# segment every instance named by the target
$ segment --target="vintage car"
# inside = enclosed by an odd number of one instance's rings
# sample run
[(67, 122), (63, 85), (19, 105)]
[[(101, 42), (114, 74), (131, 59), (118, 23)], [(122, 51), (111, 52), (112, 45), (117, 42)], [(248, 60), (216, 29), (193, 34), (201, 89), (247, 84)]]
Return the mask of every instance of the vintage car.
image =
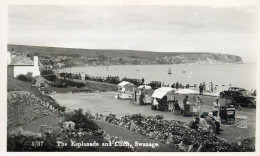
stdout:
[(237, 104), (243, 106), (252, 107), (256, 107), (256, 97), (251, 95), (251, 93), (247, 90), (242, 88), (234, 87), (230, 87), (228, 90), (220, 92), (220, 97), (223, 98), (230, 98), (235, 105)]
[(150, 85), (152, 89), (157, 89), (162, 87), (161, 82), (159, 81), (152, 81), (147, 85)]

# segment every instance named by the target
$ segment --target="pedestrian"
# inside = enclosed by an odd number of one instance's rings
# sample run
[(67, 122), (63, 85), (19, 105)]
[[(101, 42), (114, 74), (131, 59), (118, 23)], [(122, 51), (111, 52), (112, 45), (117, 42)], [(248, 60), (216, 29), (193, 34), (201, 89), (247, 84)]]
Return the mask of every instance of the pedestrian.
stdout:
[(218, 117), (218, 115), (220, 108), (221, 104), (220, 106), (219, 97), (218, 99), (217, 97), (215, 102), (213, 102), (213, 112), (214, 116)]
[(187, 104), (189, 104), (188, 100), (188, 96), (186, 95), (183, 101), (184, 111), (184, 116), (188, 116), (189, 110), (189, 105)]
[(159, 106), (159, 102), (158, 102), (157, 98), (154, 98), (153, 103), (153, 108), (152, 106), (153, 109), (151, 110), (158, 110)]
[(142, 84), (144, 84), (144, 78), (142, 78)]
[(203, 82), (203, 90), (205, 93), (206, 89), (206, 84), (207, 83)]
[(176, 86), (177, 91), (179, 87), (179, 83), (177, 81)]
[(202, 83), (200, 83), (199, 88), (200, 95), (203, 95), (203, 87)]
[(144, 104), (144, 98), (145, 96), (143, 92), (141, 92), (139, 102), (140, 105)]
[(210, 86), (211, 84), (211, 93), (213, 93), (214, 89), (213, 83), (211, 82)]

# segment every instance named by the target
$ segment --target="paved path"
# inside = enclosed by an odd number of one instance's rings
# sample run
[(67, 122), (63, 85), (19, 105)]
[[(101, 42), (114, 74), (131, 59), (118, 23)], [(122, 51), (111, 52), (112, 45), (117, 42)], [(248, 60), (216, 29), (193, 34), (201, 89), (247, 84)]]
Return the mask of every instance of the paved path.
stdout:
[[(173, 115), (173, 112), (167, 112), (155, 111), (151, 110), (151, 105), (142, 105), (132, 104), (127, 100), (114, 99), (115, 92), (104, 92), (102, 93), (75, 94), (55, 94), (51, 96), (57, 100), (59, 104), (67, 107), (73, 109), (83, 108), (84, 111), (90, 110), (93, 113), (98, 112), (96, 113), (108, 114), (112, 112), (114, 114), (119, 118), (123, 116), (128, 115), (139, 113), (146, 116), (150, 116), (163, 115), (164, 119), (169, 120), (177, 120), (187, 122), (187, 123), (192, 120), (192, 117), (185, 117), (181, 115)], [(236, 140), (240, 136), (247, 137), (251, 137), (255, 136), (256, 124), (256, 108), (250, 108), (242, 107), (242, 111), (237, 111), (235, 115), (242, 115), (248, 117), (248, 128), (244, 129), (236, 128), (236, 124), (230, 125), (226, 125), (222, 124), (222, 128), (225, 131), (219, 136), (229, 140), (227, 141), (232, 141)], [(202, 107), (202, 112), (208, 112), (212, 110), (213, 104), (215, 98), (210, 96), (201, 96), (205, 104)], [(176, 95), (176, 99), (179, 100), (180, 105), (185, 95)]]
[[(123, 137), (122, 138), (122, 139), (127, 141), (132, 144), (136, 148), (138, 152), (149, 152), (147, 151), (156, 152), (176, 152), (176, 150), (172, 149), (169, 147), (161, 143), (154, 140), (150, 139), (147, 137), (131, 131), (126, 129), (122, 127), (119, 127), (115, 125), (101, 121), (97, 120), (94, 121), (111, 136)], [(143, 147), (145, 146), (139, 147), (141, 146), (135, 146), (135, 143), (136, 141), (140, 143), (158, 143), (159, 145), (159, 147), (151, 148), (153, 147)]]

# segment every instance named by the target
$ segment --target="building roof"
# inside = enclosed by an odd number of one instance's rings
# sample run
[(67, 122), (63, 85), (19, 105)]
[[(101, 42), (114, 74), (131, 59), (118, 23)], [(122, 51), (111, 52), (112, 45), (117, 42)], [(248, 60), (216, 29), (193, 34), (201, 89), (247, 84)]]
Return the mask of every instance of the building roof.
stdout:
[(34, 64), (33, 59), (32, 61), (30, 57), (28, 57), (21, 55), (22, 56), (17, 56), (13, 57), (11, 62), (10, 65), (15, 66), (34, 66)]

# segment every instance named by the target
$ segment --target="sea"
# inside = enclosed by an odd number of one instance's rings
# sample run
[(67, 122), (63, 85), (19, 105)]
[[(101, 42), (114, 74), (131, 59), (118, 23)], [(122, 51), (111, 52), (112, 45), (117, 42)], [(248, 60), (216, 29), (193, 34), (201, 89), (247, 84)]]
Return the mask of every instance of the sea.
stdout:
[[(184, 64), (162, 65), (122, 65), (104, 66), (100, 66), (78, 67), (74, 67), (70, 68), (60, 69), (59, 72), (66, 72), (87, 74), (91, 76), (100, 77), (113, 76), (117, 76), (121, 79), (125, 77), (130, 78), (140, 79), (144, 78), (146, 84), (152, 81), (161, 81), (165, 85), (171, 85), (174, 83), (178, 82), (184, 85), (189, 84), (191, 87), (195, 84), (199, 85), (201, 83), (205, 82), (207, 86), (211, 81), (218, 89), (223, 88), (227, 88), (231, 86), (236, 87), (241, 87), (251, 91), (257, 88), (257, 64), (251, 63), (246, 63), (242, 64)], [(172, 74), (167, 74), (170, 67)]]

